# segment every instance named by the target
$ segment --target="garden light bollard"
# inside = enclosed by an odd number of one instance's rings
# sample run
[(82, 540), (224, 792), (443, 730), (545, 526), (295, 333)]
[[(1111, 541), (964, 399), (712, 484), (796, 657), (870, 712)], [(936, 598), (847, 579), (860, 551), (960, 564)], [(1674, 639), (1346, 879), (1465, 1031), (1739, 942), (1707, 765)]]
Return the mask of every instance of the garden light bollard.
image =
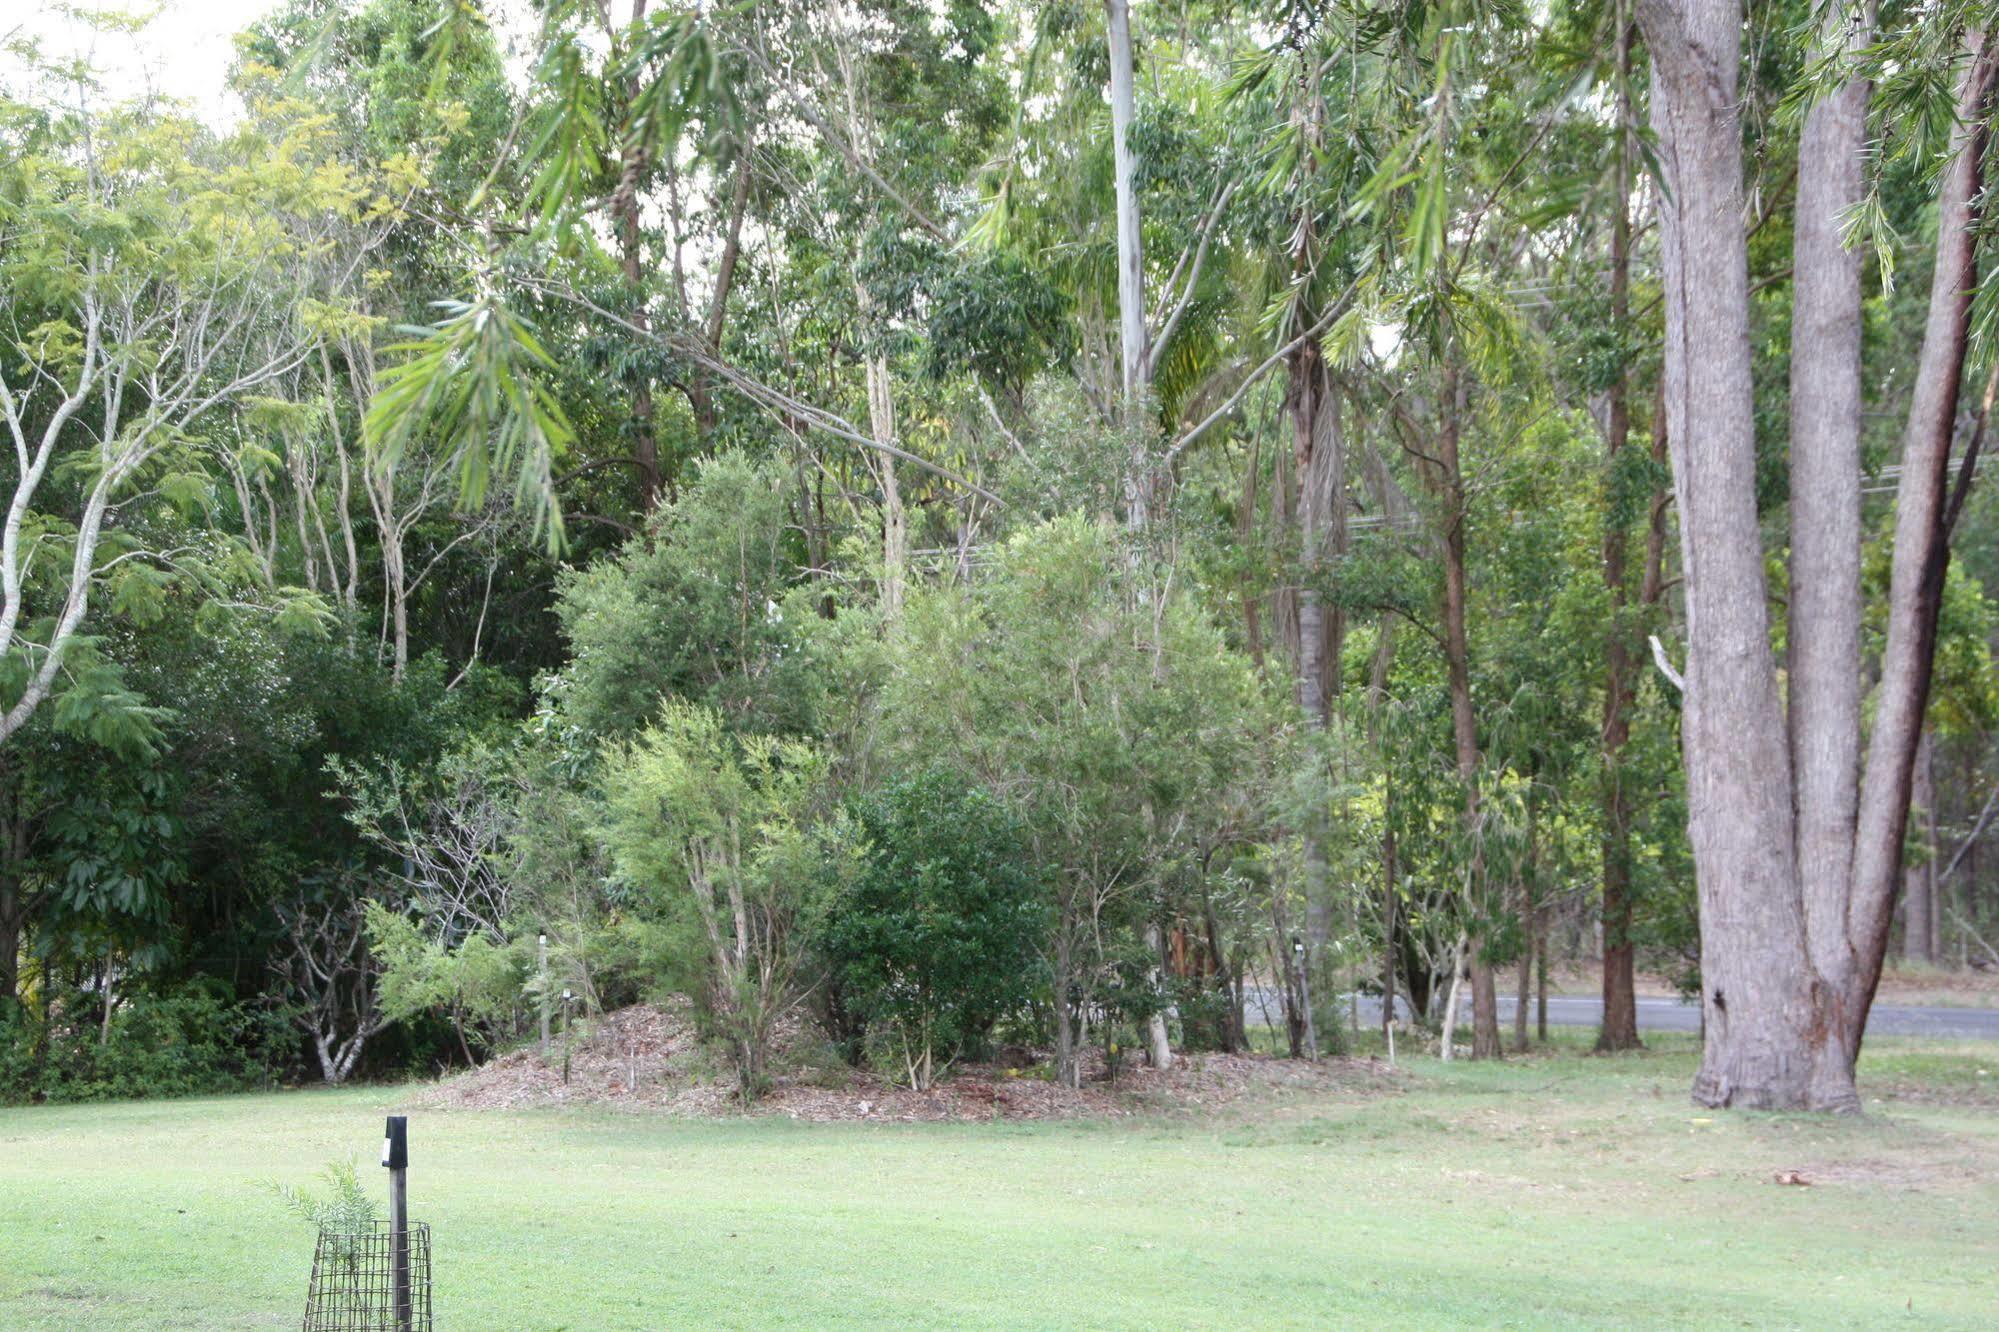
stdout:
[(395, 1326), (398, 1332), (410, 1332), (412, 1325), (411, 1275), (406, 1186), (408, 1159), (407, 1121), (405, 1116), (387, 1116), (381, 1164), (390, 1171), (390, 1203), (389, 1207), (392, 1285)]

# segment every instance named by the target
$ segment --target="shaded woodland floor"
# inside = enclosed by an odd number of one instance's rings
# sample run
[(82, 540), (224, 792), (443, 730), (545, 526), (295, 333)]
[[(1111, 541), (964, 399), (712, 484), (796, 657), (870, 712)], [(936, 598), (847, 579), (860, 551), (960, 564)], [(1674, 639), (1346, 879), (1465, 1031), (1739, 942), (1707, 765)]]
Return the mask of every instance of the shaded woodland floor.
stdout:
[[(1391, 1325), (1398, 1326), (1989, 1326), (1993, 1297), (1991, 1218), (1999, 1213), (1999, 1052), (1988, 1046), (1878, 1041), (1862, 1065), (1869, 1114), (1858, 1120), (1706, 1113), (1687, 1105), (1692, 1042), (1663, 1038), (1641, 1055), (1600, 1060), (1567, 1045), (1493, 1066), (1411, 1059), (1363, 1085), (1277, 1086), (1200, 1113), (975, 1123), (795, 1122), (785, 1115), (699, 1119), (589, 1105), (518, 1110), (413, 1110), (412, 1210), (435, 1227), (438, 1326), (517, 1329), (899, 1324), (966, 1327)], [(357, 1156), (372, 1189), (381, 1113), (427, 1099), (423, 1088), (372, 1088), (197, 1101), (0, 1110), (0, 1326), (14, 1328), (294, 1327), (302, 1308), (312, 1240), (266, 1185), (305, 1182), (330, 1159)]]

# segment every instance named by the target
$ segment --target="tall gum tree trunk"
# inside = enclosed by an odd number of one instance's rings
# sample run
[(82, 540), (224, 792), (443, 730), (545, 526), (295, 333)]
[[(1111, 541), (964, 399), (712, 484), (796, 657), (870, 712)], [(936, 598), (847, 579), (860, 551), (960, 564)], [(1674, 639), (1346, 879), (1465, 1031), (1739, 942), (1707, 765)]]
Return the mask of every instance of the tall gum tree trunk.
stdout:
[[(876, 475), (881, 488), (883, 570), (880, 589), (881, 609), (890, 621), (899, 618), (903, 609), (907, 563), (907, 519), (893, 455), (885, 449), (876, 451), (868, 463)], [(897, 430), (889, 363), (884, 355), (870, 350), (865, 367), (871, 434), (878, 443), (893, 447), (896, 443)], [(857, 285), (857, 295), (864, 322), (871, 319), (875, 306), (865, 286)]]
[(1145, 530), (1151, 519), (1153, 480), (1149, 425), (1142, 419), (1151, 376), (1149, 336), (1145, 297), (1141, 221), (1131, 140), (1135, 118), (1135, 72), (1128, 0), (1104, 0), (1112, 116), (1118, 288), (1124, 428), (1127, 457), (1124, 483), (1128, 526), (1135, 531)]
[[(1851, 892), (1861, 753), (1861, 510), (1860, 477), (1862, 298), (1860, 252), (1845, 245), (1844, 216), (1863, 201), (1868, 85), (1855, 77), (1811, 106), (1800, 140), (1794, 239), (1790, 490), (1791, 568), (1788, 632), (1789, 741), (1795, 790), (1795, 846), (1813, 965), (1828, 978), (1851, 971), (1845, 916)], [(1819, 49), (1857, 51), (1872, 33), (1871, 12), (1849, 18), (1839, 6), (1828, 5), (1822, 17)]]
[[(1628, 1050), (1641, 1046), (1636, 1024), (1634, 954), (1630, 934), (1632, 914), (1631, 801), (1624, 788), (1623, 754), (1630, 737), (1630, 711), (1635, 703), (1637, 666), (1629, 617), (1628, 532), (1620, 514), (1606, 505), (1601, 551), (1603, 577), (1610, 603), (1610, 625), (1606, 640), (1604, 715), (1602, 723), (1601, 853), (1603, 952), (1601, 987), (1602, 1013), (1596, 1047), (1600, 1053)], [(1615, 54), (1618, 85), (1618, 129), (1615, 208), (1612, 216), (1610, 297), (1613, 326), (1622, 338), (1629, 325), (1631, 147), (1630, 64), (1631, 22), (1626, 4), (1619, 0)], [(1605, 435), (1606, 470), (1614, 478), (1630, 432), (1629, 368), (1621, 369), (1608, 394)], [(1518, 1044), (1523, 1047), (1527, 963), (1523, 961)]]
[[(1287, 370), (1287, 404), (1293, 424), (1293, 461), (1298, 487), (1297, 701), (1307, 727), (1321, 731), (1328, 725), (1339, 686), (1339, 656), (1343, 649), (1344, 619), (1337, 607), (1325, 607), (1320, 589), (1327, 554), (1339, 555), (1345, 547), (1344, 447), (1335, 392), (1318, 341), (1313, 338), (1292, 354)], [(1315, 951), (1331, 934), (1326, 842), (1328, 809), (1311, 810), (1303, 828), (1306, 889), (1305, 908), (1307, 934)]]
[[(741, 238), (751, 184), (750, 145), (742, 145), (734, 170), (729, 217), (704, 330), (704, 341), (710, 356), (720, 359), (730, 297), (741, 252)], [(695, 365), (686, 376), (684, 391), (700, 438), (704, 443), (713, 439), (720, 421), (709, 372)]]
[(1113, 131), (1118, 281), (1123, 387), (1128, 413), (1139, 402), (1146, 379), (1147, 329), (1143, 279), (1143, 257), (1139, 208), (1135, 187), (1135, 166), (1130, 139), (1135, 118), (1135, 75), (1128, 0), (1105, 0)]
[(1691, 844), (1698, 883), (1705, 1040), (1692, 1096), (1703, 1105), (1754, 1108), (1856, 1108), (1857, 1100), (1831, 1008), (1831, 995), (1808, 957), (1796, 857), (1789, 743), (1770, 641), (1760, 530), (1755, 505), (1755, 459), (1738, 88), (1742, 10), (1737, 0), (1640, 0), (1639, 19), (1652, 59), (1652, 113), (1664, 178), (1660, 208), (1665, 307), (1664, 402), (1681, 526), (1687, 650), (1682, 730)]

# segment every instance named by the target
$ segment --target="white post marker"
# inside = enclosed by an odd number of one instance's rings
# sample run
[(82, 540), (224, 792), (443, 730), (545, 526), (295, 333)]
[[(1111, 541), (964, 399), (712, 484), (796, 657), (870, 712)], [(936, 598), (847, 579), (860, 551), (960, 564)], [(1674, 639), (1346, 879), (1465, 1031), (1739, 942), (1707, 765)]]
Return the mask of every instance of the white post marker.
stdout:
[(390, 1171), (390, 1251), (394, 1325), (398, 1332), (411, 1332), (413, 1318), (406, 1188), (406, 1174), (408, 1163), (407, 1120), (405, 1116), (387, 1116), (381, 1164)]
[(538, 935), (538, 958), (537, 971), (539, 992), (540, 1044), (541, 1057), (546, 1061), (550, 1047), (550, 1025), (547, 950), (547, 937), (544, 932)]
[(1315, 1022), (1310, 993), (1305, 944), (1299, 936), (1294, 935), (1292, 940), (1293, 964), (1297, 991), (1303, 1010), (1303, 1019), (1306, 1053), (1308, 1060), (1316, 1062), (1319, 1054), (1316, 1037)]

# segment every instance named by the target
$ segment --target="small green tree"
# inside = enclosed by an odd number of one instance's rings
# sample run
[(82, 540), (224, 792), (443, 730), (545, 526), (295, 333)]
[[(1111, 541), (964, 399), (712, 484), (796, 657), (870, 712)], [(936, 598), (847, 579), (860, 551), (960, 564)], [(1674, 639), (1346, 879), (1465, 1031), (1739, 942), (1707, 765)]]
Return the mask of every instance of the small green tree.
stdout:
[(602, 835), (619, 875), (669, 912), (691, 906), (707, 948), (708, 1009), (727, 1047), (745, 1102), (763, 1086), (774, 1025), (796, 1000), (793, 926), (802, 885), (804, 815), (819, 786), (820, 758), (809, 746), (762, 736), (733, 737), (711, 708), (674, 701), (633, 744), (608, 751), (603, 779), (606, 807)]
[(868, 1026), (871, 1039), (884, 1044), (902, 1064), (912, 1088), (924, 1091), (967, 1044), (983, 1038), (997, 1021), (1026, 1004), (1035, 985), (1048, 914), (1042, 883), (1032, 867), (1024, 828), (999, 800), (953, 773), (935, 770), (890, 786), (854, 809), (861, 846), (856, 871), (843, 883), (817, 924), (813, 937), (846, 1003)]
[(628, 738), (653, 718), (660, 700), (678, 697), (715, 709), (736, 730), (801, 733), (812, 729), (819, 687), (811, 636), (820, 626), (800, 588), (785, 472), (732, 453), (704, 462), (682, 497), (660, 508), (647, 535), (632, 540), (617, 556), (561, 578), (556, 611), (574, 654), (551, 689), (568, 717), (594, 737)]
[(945, 755), (1020, 812), (1034, 864), (1045, 872), (1052, 912), (1041, 945), (1049, 969), (1058, 1075), (1066, 1086), (1079, 1087), (1091, 1026), (1114, 1011), (1122, 1021), (1140, 1010), (1126, 999), (1133, 942), (1155, 927), (1178, 864), (1225, 830), (1249, 822), (1262, 799), (1254, 748), (1266, 729), (1256, 677), (1190, 600), (1138, 563), (1110, 526), (1072, 514), (1016, 534), (977, 583), (915, 594), (888, 648), (893, 667), (883, 688), (876, 739), (891, 759), (911, 765)]

